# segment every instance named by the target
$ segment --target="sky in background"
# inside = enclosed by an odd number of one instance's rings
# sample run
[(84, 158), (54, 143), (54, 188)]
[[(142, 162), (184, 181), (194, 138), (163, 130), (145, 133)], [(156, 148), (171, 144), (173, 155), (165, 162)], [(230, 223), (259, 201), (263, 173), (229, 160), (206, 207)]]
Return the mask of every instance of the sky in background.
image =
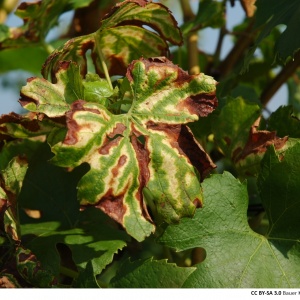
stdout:
[[(21, 85), (26, 85), (26, 78), (31, 77), (32, 74), (24, 72), (11, 72), (8, 74), (0, 75), (0, 114), (8, 113), (12, 111), (20, 113), (23, 110), (18, 102), (19, 98), (19, 91), (15, 89), (4, 88), (2, 85), (3, 80), (10, 81), (21, 80)], [(213, 53), (215, 49), (219, 33), (218, 29), (207, 28), (207, 29), (201, 31), (201, 37), (199, 41), (199, 48), (208, 53)], [(227, 11), (227, 29), (231, 30), (234, 26), (242, 21), (245, 15), (239, 1), (236, 1), (233, 8), (227, 1), (228, 8)], [(287, 87), (283, 85), (268, 104), (267, 109), (270, 111), (274, 111), (281, 105), (286, 104), (287, 100)], [(72, 17), (72, 12), (69, 12), (62, 15), (58, 27), (53, 29), (46, 39), (51, 40), (66, 28), (68, 23)], [(180, 7), (179, 0), (171, 0), (167, 1), (161, 1), (167, 5), (169, 1), (172, 5), (169, 6), (179, 24), (182, 24), (182, 17), (180, 13)], [(223, 44), (221, 55), (223, 59), (230, 50), (232, 46), (231, 38), (227, 35)], [(6, 24), (10, 26), (18, 26), (22, 25), (22, 20), (12, 14), (9, 17)], [(198, 0), (189, 0), (196, 14), (198, 6)], [(32, 2), (31, 0), (26, 2)]]

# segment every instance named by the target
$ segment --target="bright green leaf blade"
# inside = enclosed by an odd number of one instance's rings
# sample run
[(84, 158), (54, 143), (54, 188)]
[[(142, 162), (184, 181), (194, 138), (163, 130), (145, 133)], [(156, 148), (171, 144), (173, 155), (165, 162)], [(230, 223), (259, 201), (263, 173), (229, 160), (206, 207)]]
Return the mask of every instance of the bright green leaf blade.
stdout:
[[(210, 77), (202, 74), (191, 76), (164, 58), (156, 59), (134, 61), (128, 69), (127, 77), (132, 89), (132, 106), (126, 114), (113, 115), (100, 104), (85, 102), (81, 100), (74, 102), (70, 111), (66, 113), (68, 131), (64, 140), (58, 143), (51, 139), (49, 141), (55, 154), (52, 162), (58, 165), (66, 167), (75, 167), (84, 162), (88, 163), (92, 169), (80, 180), (78, 194), (82, 205), (93, 205), (101, 209), (125, 227), (128, 233), (140, 241), (150, 234), (154, 229), (143, 195), (143, 190), (146, 186), (154, 196), (159, 212), (165, 222), (176, 222), (183, 216), (192, 216), (196, 206), (201, 205), (202, 194), (199, 180), (203, 178), (214, 166), (209, 157), (194, 138), (191, 132), (184, 124), (197, 119), (208, 114), (216, 107), (217, 103), (215, 96), (215, 81)], [(173, 177), (172, 184), (167, 184), (169, 177)]]
[[(297, 200), (293, 209), (286, 210), (283, 221), (289, 219), (288, 226), (281, 221), (276, 223), (277, 226), (271, 226), (270, 234), (263, 236), (252, 231), (249, 227), (247, 219), (248, 193), (246, 183), (242, 184), (228, 173), (221, 175), (214, 175), (203, 182), (204, 200), (204, 208), (197, 211), (193, 219), (183, 219), (179, 225), (173, 225), (168, 227), (160, 240), (163, 244), (175, 248), (179, 251), (196, 247), (203, 247), (206, 251), (206, 258), (204, 262), (197, 265), (197, 270), (184, 282), (184, 287), (213, 288), (278, 288), (297, 287), (300, 279), (299, 232), (299, 218), (296, 218)], [(274, 191), (274, 197), (263, 200), (266, 210), (270, 212), (270, 216), (274, 219), (274, 215), (280, 216), (282, 212), (282, 197), (277, 197)], [(263, 184), (267, 193), (277, 185), (274, 181), (269, 185)], [(278, 179), (281, 172), (272, 172)], [(281, 180), (287, 183), (285, 176)], [(266, 159), (266, 163), (272, 163)], [(283, 205), (289, 205), (286, 201)]]
[(73, 102), (79, 99), (83, 99), (83, 87), (78, 67), (75, 63), (67, 62), (60, 62), (60, 68), (56, 75), (57, 83), (53, 84), (44, 79), (34, 77), (27, 80), (27, 85), (21, 89), (21, 97), (20, 102), (23, 107), (29, 111), (45, 113), (48, 117), (56, 117), (64, 115), (67, 110), (69, 110), (69, 105)]
[(40, 74), (40, 70), (49, 53), (44, 48), (35, 46), (28, 45), (28, 47), (17, 48), (4, 50), (0, 51), (0, 59), (1, 63), (0, 68), (0, 73), (2, 73), (14, 70), (18, 70), (20, 69), (25, 70), (34, 74)]
[(106, 106), (107, 98), (111, 96), (113, 93), (107, 81), (103, 79), (99, 78), (100, 77), (96, 74), (89, 74), (91, 73), (87, 74), (85, 80), (83, 81), (84, 91), (84, 99), (89, 102), (94, 102), (99, 103), (105, 106)]
[(181, 288), (183, 283), (187, 278), (196, 268), (187, 268), (177, 267), (176, 264), (171, 264), (164, 260), (156, 261), (151, 258), (146, 260), (138, 260), (131, 263), (129, 259), (123, 263), (118, 271), (117, 275), (112, 279), (109, 287), (114, 288)]

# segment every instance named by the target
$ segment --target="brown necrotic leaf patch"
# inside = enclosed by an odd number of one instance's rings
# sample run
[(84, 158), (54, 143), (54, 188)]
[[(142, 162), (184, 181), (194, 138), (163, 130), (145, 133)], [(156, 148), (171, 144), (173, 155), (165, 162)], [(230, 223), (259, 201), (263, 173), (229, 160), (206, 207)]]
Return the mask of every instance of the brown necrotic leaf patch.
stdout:
[[(66, 118), (68, 130), (67, 134), (64, 141), (64, 144), (71, 145), (75, 145), (78, 141), (78, 132), (82, 129), (83, 125), (79, 125), (74, 116), (77, 112), (88, 111), (86, 112), (91, 112), (96, 114), (100, 114), (100, 110), (90, 108), (86, 108), (84, 105), (86, 102), (82, 100), (78, 100), (74, 102), (73, 102), (71, 106), (71, 110), (66, 113)], [(90, 124), (86, 124), (83, 126), (88, 127), (89, 125)]]
[(275, 149), (278, 150), (282, 148), (286, 144), (288, 136), (281, 138), (277, 136), (275, 131), (257, 130), (259, 121), (256, 121), (254, 125), (250, 129), (248, 140), (244, 148), (237, 148), (233, 153), (232, 159), (236, 163), (241, 160), (245, 159), (248, 156), (252, 154), (262, 154), (266, 152), (269, 146), (274, 145)]
[(120, 224), (123, 224), (123, 218), (126, 212), (126, 207), (124, 204), (124, 196), (125, 192), (117, 195), (114, 195), (112, 189), (109, 189), (107, 192), (101, 199), (95, 207), (100, 209), (109, 216)]
[(187, 157), (192, 165), (196, 168), (200, 175), (202, 181), (208, 173), (209, 174), (212, 169), (216, 168), (216, 166), (213, 162), (209, 156), (198, 142), (197, 142), (188, 126), (184, 125), (158, 124), (151, 121), (147, 123), (147, 128), (152, 130), (163, 131), (167, 138), (171, 146), (177, 150), (179, 154)]
[(188, 97), (184, 102), (180, 104), (178, 108), (182, 106), (186, 106), (191, 114), (195, 114), (201, 117), (205, 117), (211, 113), (218, 105), (218, 101), (216, 97), (215, 93), (207, 94), (209, 93), (202, 93), (204, 94), (200, 94), (193, 96)]

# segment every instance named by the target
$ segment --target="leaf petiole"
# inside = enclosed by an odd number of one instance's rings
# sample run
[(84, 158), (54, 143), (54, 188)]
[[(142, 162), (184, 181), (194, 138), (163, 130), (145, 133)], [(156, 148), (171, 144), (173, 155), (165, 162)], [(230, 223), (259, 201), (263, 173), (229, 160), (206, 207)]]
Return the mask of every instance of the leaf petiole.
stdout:
[(105, 77), (108, 83), (110, 88), (111, 88), (112, 91), (113, 89), (113, 88), (109, 74), (107, 66), (105, 62), (105, 59), (101, 49), (98, 43), (96, 43), (96, 48), (101, 64)]

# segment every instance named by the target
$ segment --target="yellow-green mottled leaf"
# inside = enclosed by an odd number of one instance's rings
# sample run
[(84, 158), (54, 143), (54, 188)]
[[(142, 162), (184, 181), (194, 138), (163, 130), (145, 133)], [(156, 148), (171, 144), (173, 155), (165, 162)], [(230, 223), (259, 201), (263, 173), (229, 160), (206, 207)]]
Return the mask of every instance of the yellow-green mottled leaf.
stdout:
[[(160, 3), (154, 3), (143, 0), (137, 1), (130, 1), (126, 0), (116, 5), (112, 10), (102, 21), (99, 30), (91, 34), (74, 38), (52, 53), (44, 64), (42, 72), (44, 77), (47, 78), (51, 75), (52, 81), (55, 77), (55, 74), (59, 68), (59, 62), (72, 60), (77, 62), (80, 66), (81, 73), (84, 77), (87, 71), (86, 52), (90, 49), (92, 58), (96, 71), (100, 75), (104, 75), (103, 69), (99, 56), (100, 51), (103, 55), (110, 75), (124, 75), (127, 67), (132, 60), (142, 57), (166, 56), (169, 52), (167, 41), (178, 46), (182, 43), (182, 37), (176, 21), (167, 7)], [(152, 29), (152, 30), (145, 28), (145, 24)]]
[[(177, 222), (182, 216), (192, 216), (197, 206), (201, 206), (202, 196), (200, 181), (214, 166), (210, 158), (194, 138), (186, 124), (209, 114), (217, 105), (215, 94), (215, 81), (210, 77), (203, 74), (190, 75), (163, 57), (156, 59), (141, 59), (132, 63), (128, 68), (127, 77), (131, 89), (132, 105), (127, 113), (114, 115), (100, 104), (79, 100), (74, 102), (66, 114), (68, 131), (63, 141), (59, 142), (54, 137), (48, 138), (55, 156), (51, 161), (57, 165), (73, 168), (87, 161), (91, 168), (78, 183), (78, 196), (83, 207), (91, 205), (96, 206), (124, 226), (128, 233), (140, 241), (154, 231), (153, 219), (146, 205), (152, 206), (152, 213), (168, 223)], [(144, 187), (153, 197), (146, 199), (143, 195)]]

